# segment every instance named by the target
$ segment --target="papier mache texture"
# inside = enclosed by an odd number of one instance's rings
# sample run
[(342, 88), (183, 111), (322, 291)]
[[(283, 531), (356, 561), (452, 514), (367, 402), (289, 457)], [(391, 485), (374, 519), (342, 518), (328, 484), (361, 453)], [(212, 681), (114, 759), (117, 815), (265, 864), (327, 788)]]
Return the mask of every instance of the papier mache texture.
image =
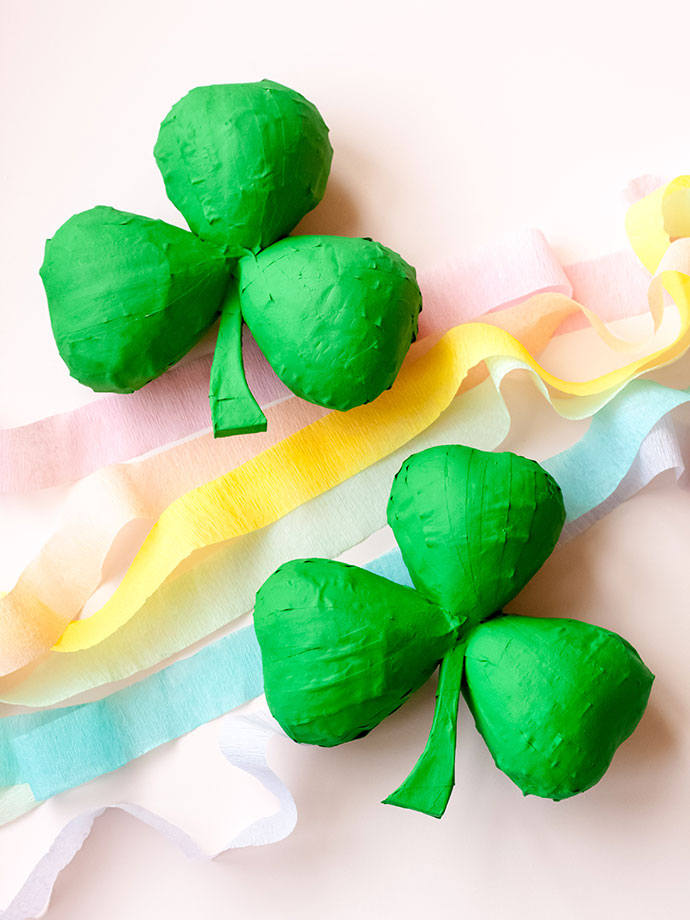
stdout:
[(471, 451), (459, 446), (444, 446), (416, 454), (403, 464), (392, 485), (386, 516), (416, 588), (446, 609), (460, 611), (475, 624), (500, 609), (522, 589), (543, 564), (555, 546), (566, 517), (561, 491), (554, 479), (536, 463), (515, 454)]
[(240, 305), (244, 320), (278, 377), (295, 393), (310, 402), (343, 411), (371, 401), (392, 385), (410, 346), (416, 338), (422, 299), (414, 269), (393, 251), (372, 240), (332, 236), (311, 235), (285, 238), (257, 255), (240, 260), (238, 270)]
[(633, 732), (645, 709), (654, 678), (630, 644), (609, 630), (572, 620), (504, 615), (501, 607), (516, 596), (553, 550), (565, 518), (560, 487), (538, 463), (509, 453), (489, 453), (457, 444), (427, 448), (407, 459), (393, 484), (387, 515), (416, 589), (406, 588), (353, 566), (331, 560), (298, 560), (282, 565), (263, 585), (256, 596), (255, 627), (262, 654), (266, 699), (276, 719), (293, 740), (330, 746), (363, 736), (405, 702), (440, 665), (436, 707), (429, 742), (410, 776), (384, 801), (441, 817), (453, 788), (458, 697), (461, 690), (498, 766), (526, 793), (559, 800), (589, 789), (604, 775), (618, 746)]
[(282, 380), (300, 396), (325, 407), (345, 410), (368, 402), (390, 387), (416, 334), (421, 297), (414, 270), (391, 250), (369, 240), (328, 237), (298, 237), (279, 242), (323, 197), (333, 156), (327, 128), (316, 107), (290, 88), (266, 80), (256, 83), (196, 87), (174, 106), (163, 122), (154, 151), (170, 200), (180, 209), (192, 232), (102, 206), (71, 217), (47, 242), (42, 274), (57, 347), (73, 377), (97, 391), (128, 393), (141, 388), (182, 358), (222, 313), (209, 394), (215, 436), (265, 431), (267, 421), (246, 383), (242, 359), (242, 324), (246, 319)]
[(128, 393), (141, 388), (183, 357), (217, 318), (228, 282), (226, 259), (219, 251), (192, 234), (163, 222), (101, 206), (72, 216), (47, 242), (41, 275), (48, 297), (51, 322), (58, 349), (73, 378), (97, 391)]
[(525, 793), (560, 801), (591, 788), (603, 777), (618, 746), (633, 732), (645, 709), (653, 677), (634, 648), (617, 634), (596, 626), (576, 620), (505, 615), (484, 622), (473, 631), (467, 644), (463, 692), (479, 729), (497, 764)]
[(180, 210), (192, 231), (234, 257), (262, 250), (291, 231), (303, 217), (317, 205), (324, 195), (333, 153), (327, 127), (315, 106), (294, 90), (266, 79), (260, 82), (196, 87), (175, 104), (164, 120), (153, 152), (170, 200)]

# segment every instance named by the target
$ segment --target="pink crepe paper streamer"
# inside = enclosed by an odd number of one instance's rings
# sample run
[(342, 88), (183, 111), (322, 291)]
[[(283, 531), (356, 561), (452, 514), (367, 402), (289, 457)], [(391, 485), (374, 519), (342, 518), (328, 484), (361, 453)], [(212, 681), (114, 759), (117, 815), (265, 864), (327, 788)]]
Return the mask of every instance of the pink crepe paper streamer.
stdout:
[[(108, 396), (69, 412), (17, 428), (0, 430), (0, 493), (22, 492), (46, 488), (82, 479), (103, 466), (132, 459), (154, 449), (211, 428), (208, 395), (211, 355), (175, 367), (134, 394)], [(419, 275), (425, 306), (420, 317), (420, 337), (441, 332), (457, 324), (476, 320), (486, 313), (508, 308), (538, 293), (557, 292), (574, 298), (599, 314), (605, 322), (646, 312), (648, 275), (631, 253), (624, 252), (562, 268), (541, 231), (534, 229), (510, 234), (486, 247)], [(289, 395), (246, 329), (243, 337), (244, 361), (249, 386), (262, 407)], [(645, 177), (629, 185), (629, 194), (639, 196), (658, 179)], [(565, 321), (559, 333), (586, 326), (585, 317), (574, 316)]]
[(500, 241), (429, 271), (417, 273), (423, 296), (423, 308), (420, 318), (420, 337), (445, 331), (455, 325), (475, 320), (487, 312), (512, 306), (535, 294), (553, 292), (572, 296), (571, 283), (540, 230), (532, 229), (505, 236)]
[[(0, 493), (31, 491), (78, 480), (104, 466), (132, 459), (156, 448), (210, 428), (211, 423), (208, 396), (211, 356), (207, 356), (174, 368), (134, 394), (107, 396), (80, 408), (21, 427), (0, 431)], [(474, 319), (492, 309), (508, 307), (535, 293), (551, 290), (570, 294), (569, 282), (542, 233), (533, 230), (513, 235), (477, 253), (434, 272), (427, 272), (420, 280), (425, 303), (420, 322), (422, 336)], [(271, 369), (252, 338), (245, 329), (243, 357), (249, 386), (261, 406), (291, 394)]]
[[(208, 397), (211, 354), (185, 364), (178, 365), (133, 394), (107, 396), (70, 412), (53, 416), (25, 426), (0, 431), (0, 493), (20, 492), (46, 488), (81, 479), (103, 466), (132, 459), (158, 447), (210, 428), (211, 420)], [(262, 406), (291, 395), (266, 361), (246, 328), (243, 340), (244, 364), (250, 388)]]
[[(564, 268), (573, 290), (572, 297), (579, 303), (585, 305), (607, 323), (627, 317), (644, 314), (649, 311), (648, 290), (651, 276), (631, 251), (625, 250), (594, 259), (575, 263)], [(584, 314), (574, 314), (566, 320), (558, 330), (559, 335), (581, 328), (587, 328), (589, 324)]]
[(623, 197), (627, 204), (631, 205), (666, 184), (669, 181), (659, 176), (645, 174), (630, 181), (623, 193)]

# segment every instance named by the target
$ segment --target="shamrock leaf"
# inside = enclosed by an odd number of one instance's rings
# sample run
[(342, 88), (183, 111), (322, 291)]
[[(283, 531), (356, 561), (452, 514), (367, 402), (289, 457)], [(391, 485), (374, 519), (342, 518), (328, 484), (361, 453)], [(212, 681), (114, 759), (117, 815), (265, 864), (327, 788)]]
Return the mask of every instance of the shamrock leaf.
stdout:
[(413, 269), (395, 253), (374, 241), (322, 236), (297, 237), (275, 243), (323, 198), (332, 156), (327, 127), (316, 108), (301, 95), (275, 82), (197, 87), (175, 105), (162, 124), (154, 152), (170, 198), (186, 218), (192, 233), (143, 217), (100, 206), (70, 218), (47, 243), (42, 273), (56, 344), (73, 377), (97, 391), (133, 392), (179, 361), (222, 312), (209, 393), (215, 436), (265, 430), (267, 420), (247, 387), (242, 360), (242, 323), (245, 318), (278, 375), (299, 395), (320, 405), (345, 410), (372, 400), (393, 383), (416, 332), (421, 296)]
[(566, 518), (561, 491), (554, 479), (536, 463), (514, 454), (485, 452), (458, 445), (432, 447), (405, 460), (392, 486), (386, 515), (415, 586), (430, 599), (477, 622), (498, 611), (525, 586), (552, 552)]
[(539, 619), (502, 614), (500, 608), (520, 591), (553, 549), (564, 520), (562, 496), (556, 483), (536, 462), (509, 454), (494, 454), (455, 445), (431, 448), (409, 457), (393, 483), (388, 517), (417, 590), (396, 585), (384, 578), (337, 562), (310, 559), (286, 564), (270, 577), (257, 594), (255, 625), (262, 654), (267, 702), (277, 720), (293, 739), (328, 746), (361, 737), (404, 702), (440, 664), (435, 713), (427, 745), (409, 777), (384, 801), (441, 817), (453, 788), (458, 702), (461, 689), (498, 766), (527, 794), (562, 799), (590, 788), (605, 773), (618, 746), (631, 734), (645, 710), (653, 678), (635, 650), (618, 635), (595, 626), (566, 619)]
[(618, 746), (633, 732), (645, 709), (653, 678), (633, 647), (617, 634), (590, 624), (569, 619), (527, 617), (506, 614), (482, 624), (473, 631), (467, 643), (463, 691), (478, 728), (498, 765), (525, 793), (560, 800), (590, 789), (604, 775)]
[(263, 656), (265, 692), (272, 714), (294, 740), (330, 747), (362, 736), (402, 705), (432, 674), (441, 658), (455, 646), (459, 620), (434, 605), (417, 592), (357, 567), (324, 558), (289, 561), (268, 578), (257, 594), (254, 623)]
[(413, 269), (402, 258), (379, 243), (370, 240), (322, 236), (298, 236), (282, 240), (257, 255), (241, 259), (238, 269), (241, 314), (263, 353), (281, 380), (296, 394), (309, 401), (343, 411), (371, 401), (393, 384), (411, 343), (415, 340), (421, 297)]
[(198, 86), (176, 103), (163, 121), (154, 152), (170, 200), (179, 209), (193, 232), (233, 256), (259, 251), (289, 233), (304, 216), (316, 206), (324, 195), (333, 153), (328, 137), (328, 129), (316, 107), (295, 91), (274, 82), (266, 80), (256, 83)]
[(191, 234), (169, 224), (105, 207), (98, 207), (72, 216), (47, 243), (41, 277), (48, 293), (52, 326), (60, 354), (76, 378), (96, 391), (128, 393), (146, 384), (176, 362), (195, 344), (217, 317), (229, 279), (225, 257), (214, 248)]

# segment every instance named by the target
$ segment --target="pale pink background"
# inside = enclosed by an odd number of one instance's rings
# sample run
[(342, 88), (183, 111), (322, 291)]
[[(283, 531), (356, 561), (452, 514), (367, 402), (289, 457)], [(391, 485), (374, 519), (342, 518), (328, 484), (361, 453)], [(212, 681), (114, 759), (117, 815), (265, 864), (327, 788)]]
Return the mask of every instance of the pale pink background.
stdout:
[[(263, 2), (34, 2), (7, 0), (2, 5), (2, 219), (0, 223), (0, 426), (16, 425), (84, 403), (90, 395), (69, 378), (54, 349), (37, 270), (45, 238), (73, 211), (105, 203), (178, 222), (150, 155), (159, 122), (171, 103), (195, 84), (271, 78), (293, 85), (318, 104), (331, 128), (335, 154), (332, 184), (321, 208), (304, 223), (308, 229), (375, 236), (423, 267), (506, 230), (539, 225), (567, 262), (624, 247), (622, 187), (640, 172), (672, 175), (688, 171), (687, 38), (690, 15), (670, 1), (643, 6), (588, 0), (564, 7), (550, 2), (499, 3)], [(431, 685), (365, 741), (327, 752), (275, 741), (271, 761), (295, 794), (300, 817), (291, 839), (269, 848), (233, 853), (209, 865), (189, 861), (170, 844), (124, 815), (107, 814), (56, 886), (50, 919), (182, 917), (316, 918), (454, 916), (468, 920), (680, 917), (688, 915), (690, 716), (688, 577), (690, 497), (663, 478), (579, 539), (557, 552), (514, 609), (579, 617), (624, 632), (658, 675), (649, 711), (635, 736), (621, 749), (604, 781), (587, 795), (561, 804), (523, 798), (494, 765), (462, 708), (456, 792), (442, 822), (376, 804), (399, 782), (423, 746), (434, 699)], [(46, 495), (0, 503), (0, 587), (10, 583), (50, 531), (59, 515), (60, 489)], [(519, 379), (505, 388), (516, 421), (509, 446), (546, 455), (571, 443), (585, 427), (558, 420)], [(596, 358), (585, 333), (556, 342), (546, 358), (563, 373)], [(690, 360), (673, 369), (675, 384), (690, 384)]]

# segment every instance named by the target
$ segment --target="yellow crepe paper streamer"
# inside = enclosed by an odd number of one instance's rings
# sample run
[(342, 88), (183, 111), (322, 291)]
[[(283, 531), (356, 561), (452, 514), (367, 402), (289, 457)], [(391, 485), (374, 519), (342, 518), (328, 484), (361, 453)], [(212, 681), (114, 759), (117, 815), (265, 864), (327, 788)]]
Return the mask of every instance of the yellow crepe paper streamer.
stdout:
[(637, 257), (652, 275), (656, 272), (671, 242), (677, 239), (690, 237), (690, 176), (680, 176), (631, 205), (626, 216), (626, 232)]
[[(234, 484), (232, 474), (207, 485), (176, 502), (163, 516), (117, 592), (109, 603), (91, 619), (72, 623), (59, 645), (60, 649), (89, 647), (101, 637), (109, 635), (133, 615), (137, 608), (132, 606), (133, 598), (149, 596), (158, 586), (156, 579), (173, 571), (178, 563), (197, 548), (240, 533), (263, 520), (267, 523), (284, 513), (278, 504), (264, 508), (265, 514), (242, 520), (241, 514), (212, 532), (197, 526), (194, 510), (195, 498), (202, 499), (196, 511), (204, 516), (209, 508), (222, 507), (226, 515), (232, 515), (232, 502), (228, 496), (218, 504), (218, 497), (229, 487), (247, 488), (254, 475), (271, 477), (271, 460), (280, 465), (290, 461), (300, 463), (300, 451), (313, 450), (308, 441), (301, 443), (291, 438), (282, 446), (278, 457), (273, 449), (256, 460), (269, 466), (263, 473), (253, 460), (242, 468), (241, 480)], [(486, 324), (469, 324), (464, 330), (469, 332), (463, 343), (458, 340), (464, 327), (458, 327), (442, 339), (432, 352), (457, 381), (461, 380), (469, 362), (501, 354), (524, 360), (549, 384), (574, 395), (576, 399), (554, 400), (555, 409), (568, 417), (584, 417), (605, 403), (630, 377), (676, 358), (686, 348), (687, 318), (687, 286), (683, 279), (665, 274), (666, 287), (673, 288), (681, 313), (681, 330), (675, 342), (667, 348), (593, 381), (569, 384), (548, 374), (509, 336), (496, 337), (486, 332)], [(411, 367), (425, 370), (421, 388), (408, 379), (404, 389), (398, 387), (364, 410), (361, 417), (341, 430), (336, 416), (322, 420), (329, 423), (321, 435), (328, 435), (332, 424), (334, 439), (353, 437), (375, 431), (378, 458), (384, 456), (387, 450), (379, 436), (380, 415), (391, 412), (390, 425), (386, 425), (386, 442), (402, 437), (405, 444), (409, 438), (410, 422), (413, 430), (422, 430), (427, 423), (429, 405), (437, 418), (447, 394), (443, 388), (424, 404), (424, 386), (434, 382), (419, 358)], [(14, 599), (14, 610), (5, 611), (5, 640), (2, 645), (4, 673), (14, 670), (46, 649), (45, 635), (58, 636), (66, 621), (38, 596), (20, 592)], [(353, 453), (345, 458), (350, 469), (340, 464), (318, 485), (318, 469), (306, 463), (304, 476), (292, 484), (295, 493), (282, 505), (288, 509), (354, 474), (374, 460), (364, 451), (355, 449), (356, 461), (353, 465)], [(417, 412), (411, 406), (408, 420), (395, 417), (400, 411), (399, 392), (406, 398), (415, 393), (423, 411)], [(620, 343), (595, 316), (592, 323), (612, 346), (625, 351), (631, 343)], [(660, 282), (650, 292), (650, 307), (657, 323), (662, 311)], [(173, 547), (175, 530), (191, 525), (192, 538)], [(665, 269), (687, 270), (690, 260), (681, 255)], [(328, 470), (333, 451), (325, 448), (319, 462)], [(266, 495), (265, 485), (259, 477), (260, 490), (253, 495), (255, 504)], [(53, 577), (57, 595), (62, 573), (56, 565)]]
[[(250, 533), (277, 520), (301, 504), (331, 488), (392, 452), (427, 427), (447, 408), (471, 368), (492, 356), (512, 357), (530, 366), (548, 386), (575, 397), (590, 397), (614, 390), (644, 371), (680, 357), (690, 343), (690, 278), (676, 271), (664, 270), (650, 285), (650, 304), (653, 315), (662, 307), (662, 283), (670, 290), (677, 303), (681, 320), (680, 334), (670, 346), (595, 379), (581, 382), (561, 380), (541, 367), (524, 347), (503, 330), (483, 323), (464, 324), (451, 329), (427, 353), (404, 366), (392, 389), (367, 406), (324, 417), (222, 477), (183, 496), (165, 511), (150, 533), (112, 598), (90, 618), (70, 623), (54, 649), (67, 652), (88, 648), (102, 641), (128, 621), (168, 576), (195, 551)], [(690, 251), (683, 267), (690, 273)]]
[[(293, 396), (265, 410), (272, 422), (267, 433), (217, 440), (205, 435), (172, 447), (162, 453), (128, 464), (115, 464), (93, 474), (73, 489), (63, 512), (63, 523), (21, 574), (6, 603), (0, 603), (0, 667), (14, 685), (26, 676), (24, 666), (47, 652), (101, 582), (104, 561), (116, 535), (134, 518), (151, 526), (169, 504), (183, 494), (224, 474), (328, 412)], [(541, 352), (561, 323), (580, 308), (569, 298), (559, 295), (546, 299), (538, 297), (494, 313), (485, 320), (511, 332), (532, 352)], [(485, 365), (478, 365), (470, 371), (459, 392), (463, 393), (479, 384), (488, 374)], [(33, 613), (38, 601), (47, 603), (57, 616), (44, 621)], [(437, 340), (431, 336), (415, 345), (415, 354), (420, 355)], [(128, 653), (130, 661), (139, 660), (140, 642), (136, 640)]]
[[(295, 555), (338, 555), (385, 525), (385, 503), (377, 507), (366, 500), (367, 494), (383, 494), (400, 464), (409, 453), (436, 444), (459, 440), (487, 450), (494, 449), (507, 435), (511, 422), (498, 388), (502, 376), (487, 384), (476, 386), (489, 374), (485, 365), (477, 365), (469, 374), (450, 408), (436, 422), (410, 442), (366, 470), (281, 519), (275, 525), (228, 544), (161, 587), (134, 618), (99, 645), (68, 655), (50, 651), (26, 667), (0, 680), (0, 700), (28, 706), (46, 706), (108, 682), (120, 680), (166, 659), (251, 610), (254, 586), (263, 582), (278, 565)], [(125, 502), (118, 520), (127, 521), (132, 515), (154, 520), (171, 501), (198, 484), (240, 464), (231, 448), (239, 439), (215, 440), (206, 435), (125, 468), (129, 495), (118, 488), (116, 496), (106, 493), (110, 501)], [(512, 331), (530, 351), (540, 353), (564, 320), (579, 308), (563, 296), (556, 300), (525, 302), (488, 316), (487, 321)], [(298, 415), (303, 426), (302, 408), (310, 406), (295, 398), (280, 403), (268, 432), (281, 425), (286, 436), (289, 421)], [(226, 466), (182, 489), (182, 483), (222, 463), (227, 454)], [(90, 490), (85, 499), (92, 506), (94, 491)], [(94, 533), (91, 527), (88, 548), (92, 550)], [(91, 567), (100, 571), (100, 557)], [(84, 496), (80, 496), (80, 506), (85, 513)], [(431, 347), (433, 340), (417, 347)], [(222, 456), (214, 456), (222, 444)], [(156, 502), (165, 503), (156, 511)], [(78, 519), (76, 507), (72, 519)]]

